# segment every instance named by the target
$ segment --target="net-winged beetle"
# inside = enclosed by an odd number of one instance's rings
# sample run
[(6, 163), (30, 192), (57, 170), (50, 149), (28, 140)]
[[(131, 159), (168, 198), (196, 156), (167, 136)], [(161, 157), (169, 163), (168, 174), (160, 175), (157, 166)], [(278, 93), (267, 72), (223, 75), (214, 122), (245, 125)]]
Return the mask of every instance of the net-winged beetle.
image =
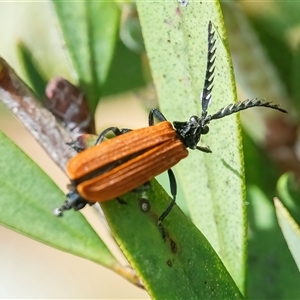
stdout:
[[(191, 116), (189, 120), (185, 122), (174, 121), (172, 125), (157, 108), (152, 109), (149, 114), (149, 127), (134, 130), (111, 127), (103, 131), (99, 136), (94, 146), (83, 151), (71, 159), (67, 165), (67, 173), (71, 181), (71, 188), (66, 197), (66, 201), (61, 207), (56, 209), (55, 214), (59, 216), (66, 210), (73, 209), (78, 210), (89, 204), (111, 200), (137, 188), (164, 171), (168, 171), (172, 197), (172, 201), (158, 219), (158, 225), (164, 239), (165, 233), (161, 224), (163, 220), (170, 212), (176, 201), (176, 181), (171, 168), (188, 155), (187, 148), (200, 150), (207, 153), (211, 152), (210, 148), (204, 145), (198, 146), (201, 136), (209, 132), (208, 124), (213, 120), (221, 118), (248, 108), (263, 106), (286, 113), (283, 109), (264, 100), (252, 99), (228, 105), (212, 115), (208, 115), (207, 109), (211, 99), (211, 94), (213, 87), (215, 55), (216, 51), (214, 33), (211, 22), (208, 23), (208, 50), (207, 65), (204, 86), (201, 96), (202, 112), (201, 116)], [(116, 137), (104, 141), (105, 136), (111, 131)], [(154, 118), (160, 122), (154, 125)]]

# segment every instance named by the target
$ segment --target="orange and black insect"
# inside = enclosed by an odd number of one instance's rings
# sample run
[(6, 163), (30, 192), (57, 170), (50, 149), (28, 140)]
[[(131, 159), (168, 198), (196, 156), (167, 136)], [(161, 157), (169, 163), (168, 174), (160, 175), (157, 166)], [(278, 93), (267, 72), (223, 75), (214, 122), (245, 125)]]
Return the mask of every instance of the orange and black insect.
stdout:
[[(176, 201), (176, 181), (171, 168), (188, 155), (187, 148), (199, 150), (208, 153), (212, 152), (206, 145), (198, 146), (201, 136), (209, 132), (208, 124), (213, 120), (221, 118), (248, 108), (262, 106), (286, 112), (278, 106), (262, 100), (254, 99), (235, 103), (221, 109), (213, 115), (207, 115), (207, 109), (211, 99), (211, 93), (213, 88), (215, 53), (216, 51), (214, 33), (211, 22), (208, 23), (208, 53), (206, 74), (203, 91), (201, 96), (202, 112), (201, 116), (191, 116), (187, 122), (168, 122), (162, 113), (155, 108), (149, 112), (149, 127), (134, 130), (111, 127), (103, 131), (99, 136), (94, 146), (83, 151), (69, 161), (67, 167), (67, 173), (71, 181), (71, 190), (66, 196), (66, 200), (61, 208), (56, 209), (56, 215), (62, 215), (63, 211), (71, 209), (79, 210), (87, 204), (111, 200), (137, 188), (164, 171), (168, 171), (172, 196), (173, 200), (158, 219), (158, 226), (164, 238), (164, 232), (161, 222), (170, 212)], [(113, 132), (116, 136), (111, 139), (103, 141), (108, 132)], [(159, 123), (154, 124), (154, 118), (158, 119)]]

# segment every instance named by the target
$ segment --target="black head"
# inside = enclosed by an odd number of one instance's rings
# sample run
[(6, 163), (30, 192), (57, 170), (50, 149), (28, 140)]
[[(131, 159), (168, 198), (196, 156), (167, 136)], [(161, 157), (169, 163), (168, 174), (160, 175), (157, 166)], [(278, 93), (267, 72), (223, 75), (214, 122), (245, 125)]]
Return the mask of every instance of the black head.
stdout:
[(200, 140), (201, 135), (207, 134), (209, 131), (209, 126), (202, 121), (206, 120), (197, 116), (191, 116), (189, 120), (186, 122), (182, 122), (174, 121), (173, 124), (175, 129), (182, 141), (185, 145), (188, 148), (192, 149), (196, 149), (197, 145)]
[(256, 99), (248, 99), (244, 101), (231, 104), (221, 109), (216, 113), (212, 115), (207, 115), (207, 109), (211, 101), (212, 97), (211, 93), (213, 88), (214, 73), (215, 67), (215, 55), (216, 49), (215, 47), (216, 39), (213, 38), (215, 33), (212, 27), (212, 23), (209, 21), (208, 28), (208, 49), (207, 64), (204, 87), (200, 97), (202, 106), (202, 112), (201, 117), (195, 116), (191, 116), (187, 122), (182, 122), (174, 121), (173, 124), (176, 131), (180, 139), (187, 148), (200, 150), (206, 152), (212, 152), (208, 146), (197, 146), (198, 142), (200, 141), (201, 135), (206, 135), (209, 131), (208, 123), (212, 120), (221, 118), (248, 108), (260, 106), (268, 107), (286, 113), (286, 111), (282, 109), (277, 105), (272, 105), (271, 103), (264, 100)]
[(54, 215), (58, 217), (60, 217), (62, 216), (64, 211), (67, 210), (73, 209), (77, 211), (78, 210), (82, 209), (89, 202), (82, 198), (76, 190), (70, 190), (66, 195), (66, 199), (64, 203), (60, 208), (56, 208), (54, 211)]

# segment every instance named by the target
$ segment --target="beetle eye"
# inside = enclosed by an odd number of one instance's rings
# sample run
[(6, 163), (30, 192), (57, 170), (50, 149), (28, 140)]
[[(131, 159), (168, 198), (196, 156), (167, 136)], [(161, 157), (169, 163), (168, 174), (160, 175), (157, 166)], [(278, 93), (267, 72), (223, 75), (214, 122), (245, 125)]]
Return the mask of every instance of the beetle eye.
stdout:
[(209, 128), (206, 124), (202, 129), (202, 135), (204, 135), (208, 133), (209, 132)]

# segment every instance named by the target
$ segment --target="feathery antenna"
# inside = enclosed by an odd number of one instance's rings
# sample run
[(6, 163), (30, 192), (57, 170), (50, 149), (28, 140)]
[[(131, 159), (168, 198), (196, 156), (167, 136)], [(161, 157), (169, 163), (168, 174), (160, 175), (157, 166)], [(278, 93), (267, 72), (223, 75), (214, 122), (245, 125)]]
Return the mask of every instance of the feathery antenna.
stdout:
[(259, 99), (255, 98), (257, 99), (249, 99), (231, 104), (227, 106), (220, 109), (219, 111), (212, 115), (207, 117), (205, 120), (206, 122), (211, 120), (216, 119), (222, 118), (231, 114), (253, 107), (260, 107), (258, 106), (267, 107), (273, 109), (278, 110), (284, 113), (287, 113), (287, 111), (279, 107), (279, 105), (275, 105), (270, 102), (266, 101), (263, 99)]
[(216, 49), (215, 47), (216, 39), (214, 39), (215, 31), (213, 30), (211, 21), (209, 21), (208, 28), (208, 46), (207, 63), (205, 79), (204, 86), (201, 96), (202, 110), (202, 114), (201, 118), (204, 118), (207, 114), (207, 109), (212, 97), (211, 93), (213, 88), (214, 73), (215, 67), (214, 65), (216, 57), (215, 56)]

